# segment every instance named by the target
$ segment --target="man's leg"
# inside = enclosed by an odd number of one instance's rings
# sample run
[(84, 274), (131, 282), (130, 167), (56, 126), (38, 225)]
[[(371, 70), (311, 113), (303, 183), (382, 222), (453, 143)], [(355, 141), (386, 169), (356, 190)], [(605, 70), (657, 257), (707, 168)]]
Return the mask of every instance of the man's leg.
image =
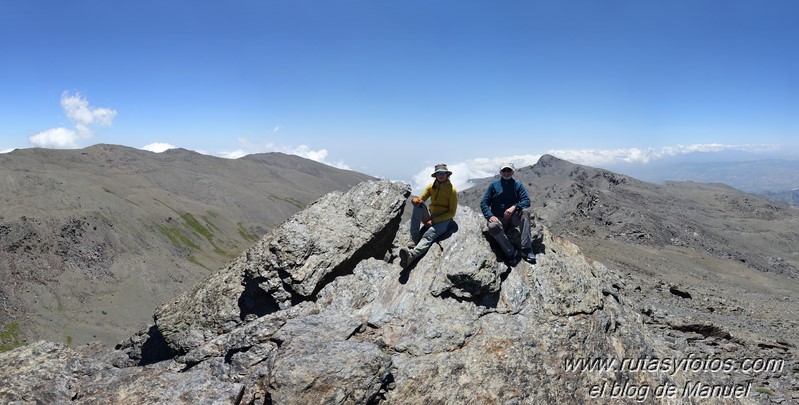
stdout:
[(531, 234), (531, 222), (529, 213), (526, 209), (521, 211), (516, 215), (511, 216), (511, 222), (513, 226), (519, 227), (521, 235), (521, 239), (520, 241), (522, 250), (531, 250), (532, 245)]
[(425, 253), (435, 241), (439, 236), (444, 234), (449, 226), (452, 220), (447, 220), (442, 222), (434, 224), (427, 230), (421, 238), (419, 242), (416, 246), (411, 253), (418, 257)]
[(529, 213), (526, 209), (521, 211), (520, 211), (518, 215), (513, 215), (511, 219), (512, 226), (518, 226), (521, 233), (521, 241), (522, 257), (527, 261), (533, 263), (536, 261), (535, 256), (532, 251), (531, 226), (531, 221)]
[(404, 248), (400, 249), (400, 266), (405, 267), (428, 251), (432, 244), (438, 237), (446, 232), (452, 220), (447, 220), (442, 222), (434, 224), (422, 235), (416, 246), (412, 249), (408, 249)]
[[(488, 222), (488, 226), (489, 234), (498, 242), (502, 251), (506, 258), (513, 258), (516, 254), (516, 250), (508, 238), (504, 231), (504, 226), (502, 222)], [(500, 220), (502, 221), (504, 218)]]
[(410, 235), (412, 240), (415, 244), (419, 243), (421, 237), (420, 230), (421, 225), (424, 221), (426, 223), (430, 218), (429, 211), (427, 207), (424, 203), (420, 203), (418, 207), (414, 205), (410, 222)]

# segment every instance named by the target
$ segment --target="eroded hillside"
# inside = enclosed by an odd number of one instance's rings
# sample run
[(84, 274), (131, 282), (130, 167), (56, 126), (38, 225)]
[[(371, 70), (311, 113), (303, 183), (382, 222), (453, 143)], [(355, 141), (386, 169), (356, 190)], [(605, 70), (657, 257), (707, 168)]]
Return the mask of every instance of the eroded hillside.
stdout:
[(0, 344), (11, 345), (42, 338), (65, 343), (79, 344), (99, 340), (112, 345), (149, 320), (155, 307), (182, 292), (235, 257), (284, 220), (324, 194), (334, 190), (345, 190), (370, 177), (349, 171), (340, 170), (302, 158), (277, 153), (248, 156), (237, 160), (216, 158), (176, 148), (159, 154), (120, 146), (98, 145), (80, 150), (26, 149), (0, 155), (0, 278), (0, 324), (10, 332), (0, 336)]

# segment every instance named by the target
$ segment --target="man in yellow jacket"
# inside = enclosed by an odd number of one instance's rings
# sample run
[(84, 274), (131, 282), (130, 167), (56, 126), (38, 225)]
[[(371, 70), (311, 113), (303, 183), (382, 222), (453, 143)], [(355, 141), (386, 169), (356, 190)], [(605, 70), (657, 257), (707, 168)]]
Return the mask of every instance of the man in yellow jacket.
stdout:
[[(456, 213), (458, 200), (456, 190), (449, 179), (452, 174), (447, 168), (446, 164), (437, 164), (431, 177), (435, 177), (435, 181), (426, 187), (421, 196), (412, 199), (413, 209), (410, 226), (410, 234), (415, 245), (413, 249), (401, 248), (399, 253), (401, 266), (405, 268), (427, 251), (434, 241), (444, 235), (454, 223), (452, 221)], [(422, 225), (429, 228), (421, 235)], [(429, 210), (424, 202), (429, 198), (430, 204)]]

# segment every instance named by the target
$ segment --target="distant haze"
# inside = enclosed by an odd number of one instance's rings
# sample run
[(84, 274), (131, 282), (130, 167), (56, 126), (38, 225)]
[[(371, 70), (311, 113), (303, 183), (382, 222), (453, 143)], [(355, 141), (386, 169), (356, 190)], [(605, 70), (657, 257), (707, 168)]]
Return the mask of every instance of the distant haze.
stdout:
[(642, 180), (655, 183), (662, 183), (666, 181), (691, 181), (705, 183), (722, 183), (746, 192), (757, 193), (777, 192), (793, 190), (799, 188), (799, 160), (779, 159), (766, 159), (750, 161), (721, 161), (699, 162), (686, 161), (666, 162), (644, 166), (620, 165), (609, 169), (627, 174)]

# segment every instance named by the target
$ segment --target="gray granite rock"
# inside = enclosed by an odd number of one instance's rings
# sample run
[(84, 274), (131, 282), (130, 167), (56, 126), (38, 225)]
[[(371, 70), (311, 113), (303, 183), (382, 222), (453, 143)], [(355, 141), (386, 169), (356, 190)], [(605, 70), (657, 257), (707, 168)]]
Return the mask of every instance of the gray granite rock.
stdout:
[[(663, 384), (682, 385), (694, 376), (662, 371), (590, 370), (568, 364), (581, 361), (679, 357), (677, 353), (649, 333), (638, 310), (624, 303), (616, 274), (600, 263), (585, 258), (573, 243), (540, 229), (539, 260), (535, 265), (523, 262), (511, 267), (501, 261), (485, 233), (485, 219), (464, 206), (458, 209), (458, 231), (435, 245), (411, 267), (403, 270), (390, 252), (408, 243), (408, 225), (399, 223), (408, 192), (407, 185), (383, 181), (363, 184), (344, 194), (331, 194), (295, 216), (227, 266), (156, 312), (155, 324), (120, 345), (116, 351), (94, 347), (74, 349), (44, 342), (0, 354), (0, 400), (93, 403), (114, 403), (351, 404), (446, 404), (627, 403), (641, 399), (641, 403), (658, 403), (653, 390)], [(612, 397), (612, 384), (647, 386), (653, 391), (642, 398)], [(692, 403), (691, 397), (675, 403)]]
[(154, 316), (157, 330), (174, 353), (185, 353), (220, 335), (257, 318), (289, 307), (304, 300), (311, 300), (317, 291), (338, 276), (352, 271), (358, 261), (370, 257), (380, 257), (387, 251), (399, 225), (399, 218), (411, 188), (406, 184), (384, 181), (363, 182), (346, 193), (329, 193), (289, 219), (228, 265), (174, 300), (159, 307)]

